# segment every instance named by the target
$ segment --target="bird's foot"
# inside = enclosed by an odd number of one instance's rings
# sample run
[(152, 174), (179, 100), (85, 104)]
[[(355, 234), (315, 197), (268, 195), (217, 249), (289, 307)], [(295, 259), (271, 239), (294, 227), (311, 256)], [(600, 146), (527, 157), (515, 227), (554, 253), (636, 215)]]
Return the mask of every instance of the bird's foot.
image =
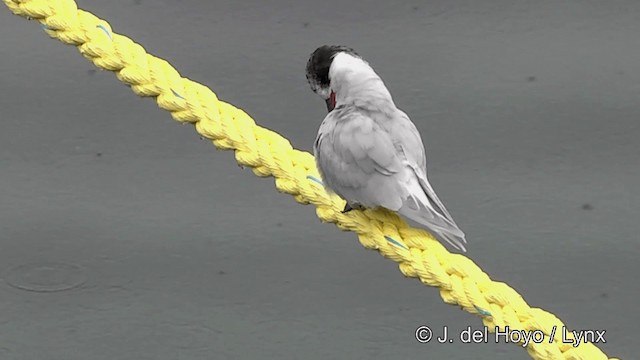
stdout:
[(347, 213), (355, 209), (356, 210), (364, 210), (364, 207), (363, 207), (359, 204), (356, 203), (352, 205), (347, 202), (342, 212), (343, 214), (346, 213)]

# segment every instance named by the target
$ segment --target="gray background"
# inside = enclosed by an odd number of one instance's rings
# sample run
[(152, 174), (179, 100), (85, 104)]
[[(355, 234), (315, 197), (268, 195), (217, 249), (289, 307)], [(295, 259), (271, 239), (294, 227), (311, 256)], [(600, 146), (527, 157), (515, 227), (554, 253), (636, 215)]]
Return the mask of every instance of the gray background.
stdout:
[[(150, 100), (137, 98), (110, 73), (96, 70), (72, 48), (49, 39), (38, 24), (12, 15), (4, 6), (0, 14), (1, 51), (0, 68), (0, 261), (4, 281), (0, 286), (0, 357), (4, 359), (407, 359), (529, 359), (525, 351), (514, 345), (419, 344), (412, 338), (415, 327), (424, 324), (457, 332), (469, 325), (480, 328), (480, 320), (442, 302), (437, 290), (403, 277), (394, 263), (360, 247), (355, 236), (318, 221), (311, 206), (304, 207), (274, 190), (272, 179), (259, 179), (236, 165), (231, 152), (218, 152), (189, 126), (180, 126)], [(261, 124), (287, 136), (297, 148), (309, 150), (325, 111), (324, 104), (308, 89), (303, 70), (309, 53), (322, 43), (343, 43), (358, 49), (382, 75), (400, 107), (407, 111), (423, 134), (429, 154), (432, 183), (469, 238), (469, 256), (495, 279), (509, 283), (531, 304), (553, 312), (574, 329), (606, 329), (606, 354), (632, 359), (637, 355), (638, 243), (640, 207), (640, 146), (640, 3), (636, 1), (355, 1), (217, 1), (83, 0), (78, 5), (108, 20), (116, 32), (128, 35), (153, 53), (170, 61), (185, 76), (209, 85), (221, 98), (246, 110)], [(47, 286), (76, 280), (50, 262), (81, 266), (69, 275), (85, 277), (82, 286), (62, 292), (28, 292), (9, 285)]]

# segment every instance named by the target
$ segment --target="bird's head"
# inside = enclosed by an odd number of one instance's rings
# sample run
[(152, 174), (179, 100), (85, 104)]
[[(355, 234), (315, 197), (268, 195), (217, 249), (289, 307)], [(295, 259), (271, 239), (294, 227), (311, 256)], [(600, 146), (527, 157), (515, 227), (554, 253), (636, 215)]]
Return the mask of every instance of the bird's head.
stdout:
[(348, 47), (340, 45), (324, 45), (317, 48), (311, 55), (306, 66), (306, 77), (312, 90), (322, 98), (326, 103), (328, 111), (332, 111), (336, 105), (336, 101), (335, 86), (332, 87), (330, 74), (330, 70), (337, 55), (343, 53), (355, 58), (361, 59), (359, 55), (352, 49)]

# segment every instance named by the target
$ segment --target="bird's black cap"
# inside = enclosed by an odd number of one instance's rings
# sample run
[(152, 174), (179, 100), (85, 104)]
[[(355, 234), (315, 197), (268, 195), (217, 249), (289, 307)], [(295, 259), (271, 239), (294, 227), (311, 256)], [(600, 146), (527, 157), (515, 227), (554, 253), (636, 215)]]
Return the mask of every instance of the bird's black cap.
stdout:
[(306, 66), (306, 77), (311, 87), (314, 92), (321, 88), (325, 88), (329, 86), (329, 70), (334, 57), (337, 53), (344, 52), (357, 57), (360, 57), (353, 49), (342, 45), (324, 45), (317, 48), (311, 55)]

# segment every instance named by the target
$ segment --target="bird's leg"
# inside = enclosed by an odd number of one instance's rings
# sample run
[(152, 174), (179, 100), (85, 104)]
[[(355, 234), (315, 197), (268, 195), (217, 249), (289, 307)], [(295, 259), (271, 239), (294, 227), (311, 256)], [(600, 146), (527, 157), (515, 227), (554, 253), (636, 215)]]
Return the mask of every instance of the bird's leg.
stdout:
[(353, 210), (353, 209), (349, 203), (347, 202), (345, 205), (345, 206), (342, 212), (343, 214), (346, 213), (347, 213)]
[(360, 204), (359, 203), (349, 204), (349, 202), (347, 202), (342, 212), (343, 213), (347, 213), (353, 210), (365, 210), (365, 208)]

